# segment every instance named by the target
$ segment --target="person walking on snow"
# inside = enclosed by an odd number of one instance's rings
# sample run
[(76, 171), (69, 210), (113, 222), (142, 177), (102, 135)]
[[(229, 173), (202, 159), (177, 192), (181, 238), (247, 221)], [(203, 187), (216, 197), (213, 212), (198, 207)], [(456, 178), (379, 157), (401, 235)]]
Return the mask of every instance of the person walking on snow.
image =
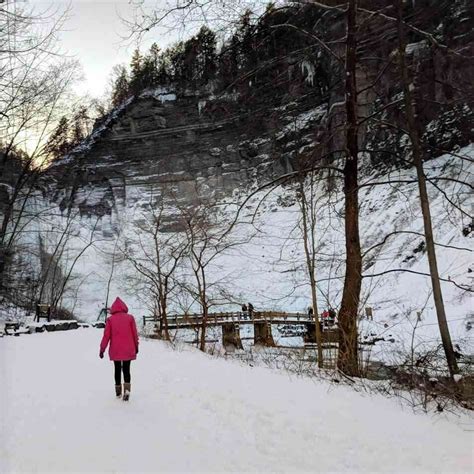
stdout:
[(122, 396), (121, 374), (123, 370), (124, 381), (123, 388), (123, 400), (128, 401), (131, 389), (130, 365), (132, 360), (135, 360), (138, 353), (139, 340), (135, 320), (133, 316), (128, 313), (128, 307), (118, 296), (110, 308), (111, 317), (107, 318), (103, 336), (101, 341), (99, 357), (102, 359), (107, 346), (109, 345), (109, 354), (110, 360), (114, 362), (115, 390), (118, 399)]

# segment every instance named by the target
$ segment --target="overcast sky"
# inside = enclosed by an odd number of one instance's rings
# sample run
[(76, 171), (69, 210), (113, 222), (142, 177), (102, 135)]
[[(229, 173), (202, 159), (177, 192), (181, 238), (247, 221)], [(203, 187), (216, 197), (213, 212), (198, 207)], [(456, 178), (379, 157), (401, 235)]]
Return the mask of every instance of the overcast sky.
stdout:
[[(152, 11), (154, 7), (165, 8), (171, 4), (175, 4), (175, 0), (17, 0), (18, 3), (26, 3), (39, 11), (60, 12), (68, 11), (68, 19), (60, 35), (61, 45), (63, 50), (80, 61), (85, 79), (75, 87), (79, 94), (89, 94), (93, 97), (100, 97), (104, 94), (113, 65), (124, 63), (129, 64), (134, 49), (138, 43), (126, 39), (130, 32), (121, 18), (133, 19), (135, 10), (132, 3), (141, 3), (146, 11)], [(229, 24), (238, 17), (245, 8), (252, 8), (255, 13), (262, 12), (269, 0), (235, 0), (231, 2), (204, 2), (209, 10), (204, 15), (212, 28), (218, 28), (220, 23)], [(155, 42), (162, 48), (197, 31), (202, 24), (202, 16), (198, 13), (194, 21), (189, 17), (178, 31), (167, 31), (154, 29), (141, 41), (140, 48), (143, 53)], [(283, 0), (277, 0), (277, 4)]]
[[(99, 97), (104, 93), (109, 75), (114, 65), (121, 63), (129, 63), (135, 44), (123, 39), (129, 32), (120, 17), (133, 18), (133, 8), (129, 0), (81, 0), (63, 1), (41, 0), (29, 0), (28, 3), (40, 11), (48, 9), (61, 12), (69, 9), (69, 17), (60, 36), (62, 49), (79, 60), (82, 66), (84, 76), (84, 80), (75, 87), (79, 94), (88, 93), (94, 97)], [(177, 36), (159, 34), (159, 32), (154, 32), (142, 42), (141, 49), (145, 50), (155, 41), (162, 47), (177, 40)], [(150, 7), (156, 4), (161, 0), (148, 0), (144, 2)]]

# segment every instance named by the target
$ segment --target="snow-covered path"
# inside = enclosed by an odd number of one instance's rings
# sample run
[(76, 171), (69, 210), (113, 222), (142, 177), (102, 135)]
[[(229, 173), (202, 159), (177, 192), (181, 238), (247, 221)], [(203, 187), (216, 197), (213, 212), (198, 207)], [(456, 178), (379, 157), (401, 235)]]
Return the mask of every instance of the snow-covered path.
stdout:
[(457, 422), (404, 411), (394, 400), (360, 395), (346, 387), (333, 387), (306, 379), (290, 379), (287, 375), (260, 368), (245, 367), (191, 351), (174, 351), (157, 341), (142, 341), (138, 360), (132, 364), (132, 397), (128, 404), (114, 398), (112, 364), (97, 357), (101, 330), (85, 329), (78, 331), (43, 334), (0, 339), (0, 472), (194, 472), (250, 471), (301, 472), (473, 472), (472, 435), (463, 417)]

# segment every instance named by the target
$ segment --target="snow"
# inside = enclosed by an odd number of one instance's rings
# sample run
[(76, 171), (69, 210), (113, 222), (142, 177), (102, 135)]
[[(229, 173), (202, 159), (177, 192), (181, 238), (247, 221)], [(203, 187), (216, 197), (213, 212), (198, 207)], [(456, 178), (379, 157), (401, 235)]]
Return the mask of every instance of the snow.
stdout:
[(198, 103), (198, 115), (200, 116), (202, 112), (206, 106), (207, 102), (206, 100), (199, 100)]
[(311, 86), (313, 86), (315, 73), (315, 69), (314, 65), (310, 62), (306, 60), (305, 60), (301, 62), (301, 70), (303, 75), (307, 74), (306, 75), (305, 78), (305, 82)]
[[(208, 280), (232, 296), (232, 302), (251, 301), (258, 310), (305, 311), (311, 299), (304, 266), (304, 255), (299, 224), (300, 213), (291, 190), (278, 188), (261, 202), (264, 192), (251, 199), (241, 213), (232, 238), (244, 243), (225, 252), (209, 268)], [(124, 296), (138, 321), (152, 310), (149, 296), (138, 283), (131, 265), (119, 257), (126, 241), (138, 257), (144, 252), (140, 245), (147, 244), (147, 236), (140, 231), (140, 221), (149, 218), (149, 202), (155, 190), (149, 186), (128, 185), (126, 198), (115, 195), (115, 209), (112, 215), (101, 218), (96, 227), (92, 245), (83, 253), (75, 264), (73, 274), (74, 281), (64, 299), (65, 306), (74, 312), (75, 317), (88, 321), (94, 321), (105, 303), (108, 282), (112, 272), (111, 293)], [(374, 321), (360, 321), (360, 336), (365, 341), (373, 334), (386, 338), (371, 349), (371, 358), (391, 365), (402, 363), (411, 351), (412, 340), (417, 352), (438, 346), (440, 341), (435, 310), (431, 295), (429, 277), (410, 273), (389, 273), (381, 276), (364, 278), (361, 305), (361, 316), (366, 306), (373, 307)], [(360, 188), (361, 215), (360, 220), (362, 246), (364, 253), (393, 231), (405, 231), (388, 238), (383, 246), (376, 247), (364, 257), (364, 274), (372, 276), (391, 269), (404, 269), (427, 274), (429, 270), (425, 251), (416, 251), (422, 239), (423, 225), (416, 184), (402, 184)], [(344, 231), (342, 194), (336, 189), (328, 197), (324, 188), (316, 198), (321, 204), (318, 213), (318, 301), (321, 311), (328, 305), (339, 307), (344, 269)], [(464, 286), (472, 285), (472, 235), (465, 237), (462, 231), (467, 222), (463, 216), (448, 207), (443, 196), (429, 187), (436, 242), (462, 249), (437, 247), (439, 268), (443, 279), (451, 279)], [(454, 343), (460, 346), (460, 352), (469, 356), (474, 350), (474, 332), (467, 329), (472, 313), (470, 296), (446, 280), (442, 285), (450, 332)], [(63, 264), (66, 272), (91, 238), (91, 230), (96, 224), (95, 219), (77, 215), (74, 219)], [(428, 176), (443, 176), (468, 181), (470, 170), (462, 166), (457, 158), (444, 155), (425, 164)], [(33, 238), (40, 231), (47, 251), (53, 253), (56, 240), (51, 228), (67, 228), (68, 219), (45, 215), (41, 221), (35, 221), (25, 237)], [(414, 169), (391, 170), (384, 176), (365, 171), (364, 164), (360, 184), (391, 179), (410, 180), (415, 178)], [(235, 196), (221, 202), (224, 218), (233, 219), (238, 201), (245, 197), (246, 190), (236, 189)], [(469, 208), (469, 194), (459, 192), (459, 184), (452, 182), (440, 182), (448, 196), (458, 196), (463, 207)], [(275, 327), (273, 336), (278, 344), (302, 346), (302, 336), (288, 338)], [(303, 127), (324, 112), (321, 108), (297, 116), (297, 124)], [(459, 150), (458, 154), (474, 158), (474, 145)], [(170, 313), (180, 313), (180, 306), (170, 300)], [(166, 213), (170, 216), (179, 211), (172, 203)], [(97, 203), (99, 196), (91, 192), (87, 199)], [(230, 310), (240, 308), (227, 305), (212, 310)], [(116, 264), (111, 265), (116, 246), (118, 250)], [(178, 338), (188, 339), (188, 334), (178, 333)], [(39, 197), (38, 208), (45, 205)], [(421, 322), (416, 315), (421, 310)], [(139, 231), (141, 244), (136, 236)]]
[(141, 98), (152, 97), (161, 101), (162, 104), (168, 101), (175, 101), (177, 97), (175, 92), (166, 87), (159, 86), (157, 87), (144, 90), (140, 95)]
[(418, 42), (407, 44), (405, 49), (406, 53), (406, 54), (410, 54), (417, 53), (422, 49), (427, 47), (427, 42), (424, 40)]
[(262, 368), (253, 368), (202, 354), (193, 349), (173, 350), (162, 342), (142, 340), (138, 360), (132, 363), (132, 391), (129, 403), (115, 399), (112, 364), (97, 357), (102, 331), (93, 328), (70, 332), (34, 335), (0, 339), (0, 369), (2, 384), (0, 392), (0, 472), (358, 472), (473, 472), (472, 433), (467, 430), (471, 421), (467, 416), (414, 414), (395, 400), (356, 392), (346, 386), (331, 386), (326, 382), (300, 378)]
[(304, 130), (306, 129), (316, 121), (321, 121), (326, 113), (326, 106), (318, 106), (318, 107), (302, 113), (290, 119), (288, 124), (279, 132), (276, 135), (277, 141), (282, 139), (289, 134)]
[(163, 103), (169, 101), (175, 101), (176, 99), (176, 94), (172, 93), (168, 93), (170, 94), (161, 94), (158, 96), (159, 100)]

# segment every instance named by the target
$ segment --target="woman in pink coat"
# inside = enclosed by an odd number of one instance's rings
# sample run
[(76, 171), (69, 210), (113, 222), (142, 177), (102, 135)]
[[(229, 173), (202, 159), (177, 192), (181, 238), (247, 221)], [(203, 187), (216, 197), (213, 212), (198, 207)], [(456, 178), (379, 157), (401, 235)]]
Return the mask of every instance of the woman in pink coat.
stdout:
[(100, 346), (100, 358), (102, 359), (105, 351), (110, 342), (109, 357), (114, 362), (115, 376), (115, 391), (118, 398), (122, 397), (121, 372), (124, 376), (123, 400), (128, 401), (131, 388), (130, 366), (131, 360), (135, 360), (138, 353), (138, 348), (139, 340), (135, 320), (133, 316), (128, 313), (128, 307), (121, 299), (117, 297), (110, 309), (111, 316), (107, 319), (102, 340)]

